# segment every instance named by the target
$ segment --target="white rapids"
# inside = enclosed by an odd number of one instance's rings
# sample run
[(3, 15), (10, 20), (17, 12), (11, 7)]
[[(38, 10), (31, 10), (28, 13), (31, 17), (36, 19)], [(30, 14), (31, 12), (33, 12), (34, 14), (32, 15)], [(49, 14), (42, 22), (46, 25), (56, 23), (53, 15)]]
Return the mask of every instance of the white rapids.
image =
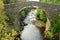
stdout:
[(43, 40), (42, 36), (38, 28), (34, 25), (34, 21), (36, 20), (36, 15), (35, 17), (36, 11), (37, 10), (31, 10), (28, 14), (24, 21), (24, 23), (28, 24), (29, 25), (24, 26), (24, 30), (22, 31), (21, 38), (23, 40)]

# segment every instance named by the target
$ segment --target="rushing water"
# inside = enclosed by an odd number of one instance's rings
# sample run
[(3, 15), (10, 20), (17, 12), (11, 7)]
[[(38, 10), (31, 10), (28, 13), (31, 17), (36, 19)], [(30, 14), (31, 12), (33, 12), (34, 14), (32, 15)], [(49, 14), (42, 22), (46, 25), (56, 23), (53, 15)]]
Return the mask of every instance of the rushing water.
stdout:
[(35, 19), (36, 21), (36, 15), (35, 17), (36, 11), (37, 10), (32, 9), (28, 14), (24, 21), (25, 25), (26, 24), (28, 25), (24, 26), (24, 30), (22, 31), (21, 38), (23, 40), (43, 40), (43, 39), (39, 30), (34, 24)]

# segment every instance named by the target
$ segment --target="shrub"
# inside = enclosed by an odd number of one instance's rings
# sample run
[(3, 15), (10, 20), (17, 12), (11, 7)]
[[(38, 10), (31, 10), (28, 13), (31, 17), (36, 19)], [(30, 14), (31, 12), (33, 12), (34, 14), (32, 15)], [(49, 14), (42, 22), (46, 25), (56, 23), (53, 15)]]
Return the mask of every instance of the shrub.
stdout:
[(48, 21), (47, 20), (45, 13), (42, 9), (37, 9), (37, 14), (36, 12), (37, 19), (42, 21), (44, 22)]

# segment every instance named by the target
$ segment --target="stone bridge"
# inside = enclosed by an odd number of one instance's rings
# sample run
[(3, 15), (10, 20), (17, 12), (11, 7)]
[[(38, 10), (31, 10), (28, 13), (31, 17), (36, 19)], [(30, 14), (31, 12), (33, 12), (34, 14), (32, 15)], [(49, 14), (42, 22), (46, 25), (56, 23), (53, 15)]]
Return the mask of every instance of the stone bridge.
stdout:
[(44, 3), (32, 1), (30, 2), (21, 2), (8, 4), (5, 4), (5, 9), (7, 12), (7, 14), (8, 12), (11, 18), (15, 15), (16, 16), (16, 20), (14, 22), (16, 23), (14, 24), (18, 26), (19, 24), (18, 20), (19, 16), (19, 12), (23, 10), (25, 8), (29, 7), (38, 8), (36, 7), (41, 8), (44, 12), (45, 10), (46, 15), (49, 19), (57, 17), (57, 14), (60, 13), (60, 5), (57, 5)]

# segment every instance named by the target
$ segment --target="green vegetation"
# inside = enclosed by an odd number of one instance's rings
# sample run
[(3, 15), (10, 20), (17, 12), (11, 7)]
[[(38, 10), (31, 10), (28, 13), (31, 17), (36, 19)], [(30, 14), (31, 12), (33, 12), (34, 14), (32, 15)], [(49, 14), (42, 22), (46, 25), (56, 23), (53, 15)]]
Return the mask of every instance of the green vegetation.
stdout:
[(11, 3), (15, 3), (19, 0), (3, 0), (5, 4)]
[(10, 31), (8, 28), (9, 25), (8, 24), (6, 20), (8, 20), (9, 19), (7, 15), (5, 13), (4, 9), (4, 5), (3, 0), (0, 0), (0, 40), (14, 40), (15, 37), (13, 37), (19, 33), (13, 29)]
[[(57, 40), (60, 40), (59, 34), (60, 35), (60, 14), (58, 14), (56, 18), (51, 19), (51, 25), (52, 25), (51, 32), (53, 37), (51, 38), (51, 40), (54, 40), (57, 39)], [(52, 24), (53, 24), (53, 25)]]
[(27, 2), (29, 0), (3, 0), (5, 4), (11, 3), (22, 2)]
[(26, 8), (20, 12), (20, 17), (25, 17), (32, 8)]
[(45, 24), (47, 20), (45, 13), (42, 9), (37, 9), (37, 14), (36, 12), (37, 19), (43, 21)]
[[(60, 32), (60, 14), (58, 14), (56, 18), (51, 19), (51, 31), (47, 35), (49, 37), (50, 40), (55, 40), (57, 38), (57, 36), (59, 36), (59, 32)], [(43, 21), (45, 23), (47, 22), (47, 18), (44, 11), (42, 11), (42, 9), (37, 9), (37, 15), (36, 15), (38, 20), (40, 20)], [(59, 37), (58, 38), (57, 40), (59, 40)], [(53, 24), (53, 25), (52, 25)], [(48, 35), (49, 34), (49, 35)], [(55, 37), (56, 37), (56, 38)], [(54, 39), (55, 38), (55, 39)]]
[(60, 0), (41, 0), (41, 2), (49, 3), (56, 4), (60, 4)]
[(52, 23), (53, 25), (52, 26), (52, 30), (53, 34), (55, 34), (59, 32), (60, 32), (60, 13), (59, 15), (58, 13), (57, 18), (53, 19)]
[[(0, 0), (0, 39), (3, 40), (14, 40), (16, 35), (22, 33), (19, 31), (13, 30), (15, 29), (9, 30), (9, 28), (8, 27), (12, 25), (10, 25), (11, 23), (14, 24), (10, 21), (12, 20), (8, 20), (11, 18), (7, 15), (5, 14), (8, 12), (4, 11), (4, 4), (13, 3), (15, 3), (19, 1), (17, 0)], [(51, 19), (51, 32), (49, 32), (50, 37), (49, 35), (50, 39), (51, 40), (55, 40), (57, 39), (53, 39), (56, 38), (58, 39), (56, 40), (60, 40), (59, 36), (60, 32), (60, 14), (58, 14), (56, 18)], [(37, 11), (36, 15), (37, 19), (43, 21), (45, 24), (47, 22), (47, 18), (45, 12), (41, 9), (38, 8)], [(25, 9), (21, 11), (19, 15), (20, 15), (21, 18), (25, 17), (26, 15), (32, 8), (25, 8)], [(48, 3), (56, 4), (60, 4), (60, 0), (41, 0), (41, 2)], [(27, 1), (25, 0), (19, 0), (22, 2)], [(16, 39), (19, 40), (19, 39), (20, 38)], [(52, 24), (53, 24), (53, 25), (52, 26)]]

